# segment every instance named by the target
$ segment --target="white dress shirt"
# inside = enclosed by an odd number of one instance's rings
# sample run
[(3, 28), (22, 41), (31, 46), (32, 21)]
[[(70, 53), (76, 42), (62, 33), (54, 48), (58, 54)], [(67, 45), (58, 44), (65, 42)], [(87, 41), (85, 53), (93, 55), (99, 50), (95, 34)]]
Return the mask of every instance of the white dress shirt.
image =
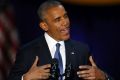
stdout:
[(60, 53), (62, 58), (63, 66), (63, 74), (65, 70), (66, 61), (65, 48), (65, 46), (64, 41), (60, 41), (58, 42), (51, 37), (46, 33), (45, 34), (44, 33), (45, 39), (48, 45), (48, 47), (50, 51), (52, 57), (53, 59), (55, 54), (56, 48), (56, 43), (60, 43), (61, 44), (60, 49)]

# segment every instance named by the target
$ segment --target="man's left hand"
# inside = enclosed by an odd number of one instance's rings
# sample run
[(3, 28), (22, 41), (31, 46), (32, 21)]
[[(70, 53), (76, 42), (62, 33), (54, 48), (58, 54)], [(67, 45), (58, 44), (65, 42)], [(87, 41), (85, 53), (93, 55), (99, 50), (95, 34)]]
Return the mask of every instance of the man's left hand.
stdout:
[(84, 79), (91, 80), (106, 80), (106, 75), (103, 71), (98, 68), (92, 58), (92, 56), (89, 57), (89, 58), (91, 65), (92, 66), (88, 65), (83, 65), (79, 66), (80, 69), (77, 73), (78, 77), (80, 77)]

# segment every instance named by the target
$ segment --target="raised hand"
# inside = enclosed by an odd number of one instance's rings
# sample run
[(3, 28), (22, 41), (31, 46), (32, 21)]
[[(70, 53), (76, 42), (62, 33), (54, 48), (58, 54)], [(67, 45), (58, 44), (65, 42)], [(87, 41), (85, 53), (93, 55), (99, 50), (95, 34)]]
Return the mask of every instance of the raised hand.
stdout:
[(43, 79), (48, 79), (50, 75), (50, 69), (51, 65), (49, 64), (48, 64), (41, 66), (37, 66), (38, 61), (39, 59), (37, 55), (36, 58), (33, 64), (29, 70), (28, 72), (23, 75), (23, 80), (35, 80), (40, 79), (38, 80)]
[(79, 66), (80, 70), (77, 72), (78, 76), (84, 79), (91, 80), (106, 80), (106, 75), (103, 71), (99, 69), (95, 63), (92, 58), (92, 56), (89, 57), (89, 58), (91, 65), (92, 66), (88, 65), (81, 65)]

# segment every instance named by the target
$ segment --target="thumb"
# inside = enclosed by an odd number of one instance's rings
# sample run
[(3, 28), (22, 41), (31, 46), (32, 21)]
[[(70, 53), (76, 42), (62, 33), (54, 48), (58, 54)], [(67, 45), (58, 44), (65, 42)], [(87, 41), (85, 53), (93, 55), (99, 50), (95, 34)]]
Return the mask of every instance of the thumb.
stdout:
[(97, 66), (94, 61), (91, 55), (89, 58), (91, 65), (97, 67)]
[(37, 66), (38, 61), (39, 59), (37, 55), (32, 66), (33, 67)]

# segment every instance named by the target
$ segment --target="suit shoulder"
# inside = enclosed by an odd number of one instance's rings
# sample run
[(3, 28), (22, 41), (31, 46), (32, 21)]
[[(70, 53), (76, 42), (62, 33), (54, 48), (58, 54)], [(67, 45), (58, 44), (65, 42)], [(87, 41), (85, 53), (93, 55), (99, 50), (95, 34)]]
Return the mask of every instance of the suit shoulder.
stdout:
[(71, 45), (74, 49), (74, 50), (79, 52), (91, 54), (90, 48), (89, 48), (88, 44), (86, 44), (82, 42), (74, 40), (70, 40)]
[(88, 44), (78, 41), (74, 40), (71, 40), (72, 45), (77, 47), (79, 48), (83, 47), (82, 48), (90, 49), (89, 48)]
[(20, 48), (20, 50), (26, 49), (30, 48), (28, 49), (33, 48), (39, 46), (40, 42), (41, 42), (41, 38), (37, 38), (27, 43)]
[[(18, 57), (16, 59), (23, 59), (23, 58), (26, 58), (26, 56), (28, 56), (29, 55), (29, 57), (31, 57), (37, 53), (34, 51), (39, 48), (41, 42), (40, 42), (41, 41), (41, 38), (38, 38), (31, 41), (28, 43), (22, 46), (20, 49), (18, 49), (17, 54), (16, 56)], [(33, 54), (34, 53), (34, 54)], [(32, 56), (31, 55), (32, 55)], [(23, 57), (24, 56), (24, 57)]]

